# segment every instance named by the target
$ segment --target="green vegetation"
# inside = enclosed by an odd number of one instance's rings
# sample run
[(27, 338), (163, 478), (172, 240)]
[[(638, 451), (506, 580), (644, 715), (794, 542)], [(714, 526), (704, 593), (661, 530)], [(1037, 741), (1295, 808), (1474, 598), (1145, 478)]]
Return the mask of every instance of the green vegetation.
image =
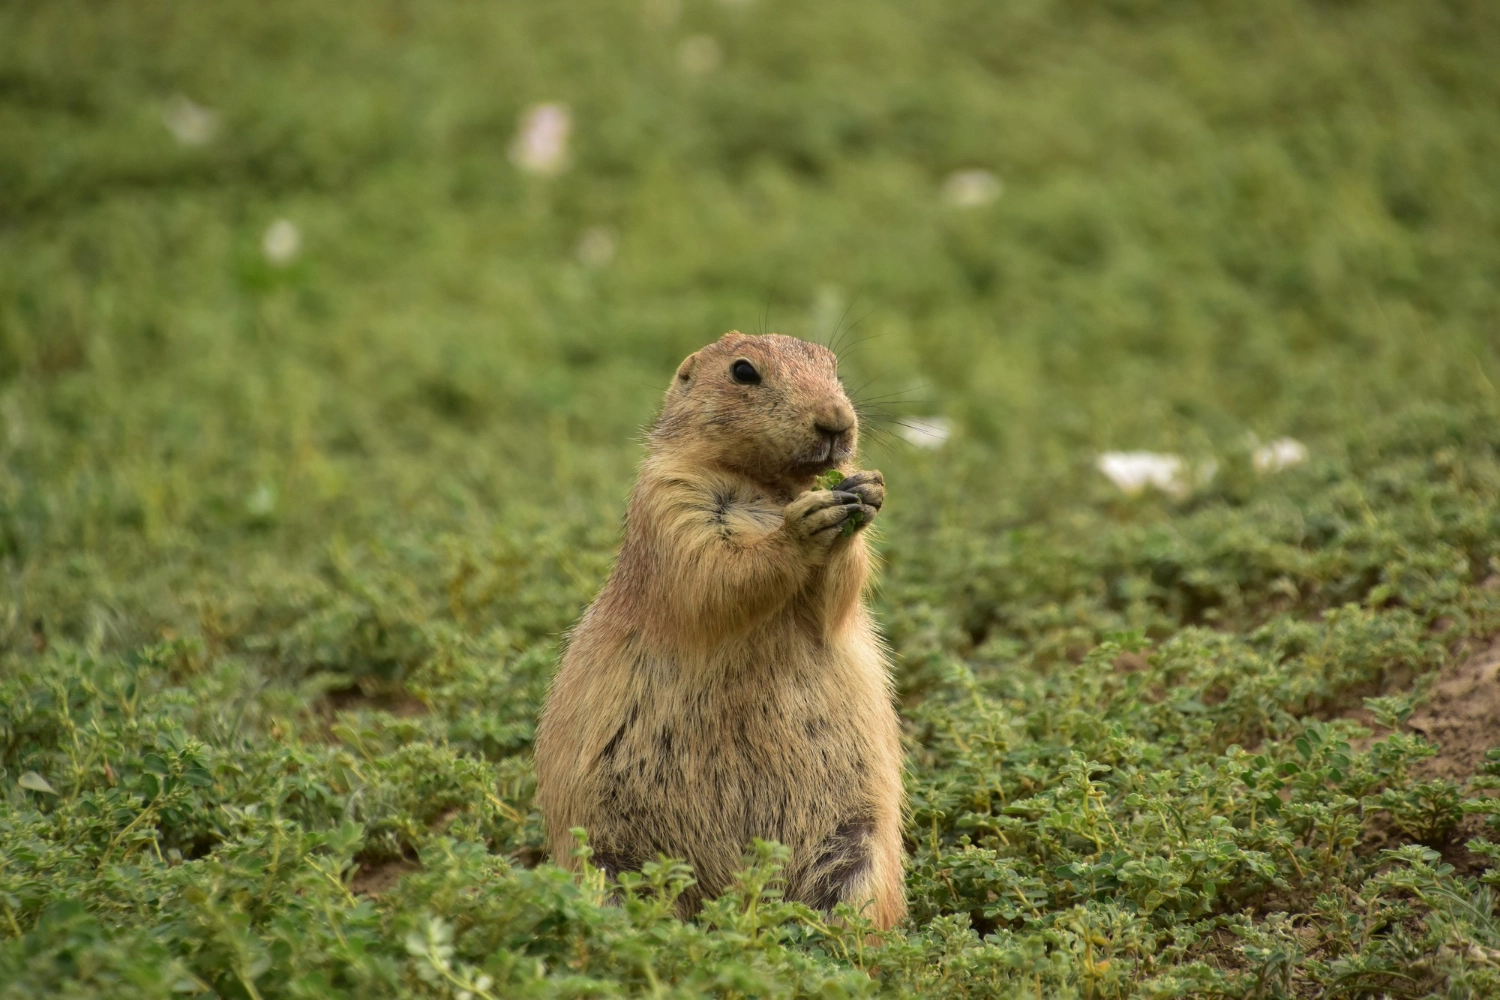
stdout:
[[(1410, 724), (1415, 684), (1500, 631), (1500, 7), (1486, 0), (1293, 2), (750, 2), (128, 3), (19, 0), (0, 8), (0, 942), (0, 997), (1079, 997), (1492, 997), (1500, 995), (1500, 756), (1455, 771)], [(894, 650), (909, 749), (911, 921), (880, 938), (777, 899), (774, 845), (759, 846), (738, 889), (687, 924), (668, 916), (683, 868), (653, 867), (613, 906), (596, 871), (579, 884), (543, 859), (528, 746), (560, 637), (607, 573), (643, 426), (681, 357), (731, 327), (841, 340), (845, 380), (868, 404), (867, 464), (884, 470), (890, 493), (875, 536), (887, 568), (875, 604)], [(1092, 465), (1098, 451), (1139, 447), (1218, 461), (1217, 477), (1183, 496), (1121, 494)], [(524, 173), (507, 155), (522, 113), (543, 100), (572, 109), (570, 164), (554, 177)], [(1250, 434), (1306, 441), (1310, 460), (1274, 474), (1255, 471)], [(946, 445), (915, 449), (895, 434), (901, 415), (951, 419)]]

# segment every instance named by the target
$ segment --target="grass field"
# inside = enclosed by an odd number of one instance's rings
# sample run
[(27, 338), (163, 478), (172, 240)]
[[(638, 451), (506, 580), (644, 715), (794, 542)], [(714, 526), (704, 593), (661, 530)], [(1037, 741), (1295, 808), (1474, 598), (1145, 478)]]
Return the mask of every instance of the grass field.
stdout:
[[(1149, 0), (912, 3), (769, 0), (142, 3), (14, 0), (0, 14), (0, 997), (1188, 997), (1500, 997), (1500, 847), (1500, 724), (1475, 713), (1498, 682), (1452, 686), (1493, 657), (1500, 602), (1500, 6), (1485, 0), (1189, 3)], [(668, 915), (682, 867), (657, 865), (614, 906), (597, 875), (579, 885), (543, 859), (529, 744), (560, 638), (607, 574), (644, 424), (680, 358), (730, 328), (842, 339), (845, 379), (873, 409), (865, 461), (887, 475), (878, 616), (893, 647), (907, 743), (911, 920), (882, 938), (777, 899), (774, 846), (749, 858), (741, 887), (686, 924)], [(1094, 467), (1100, 451), (1173, 452), (1218, 474), (1178, 493), (1123, 494)], [(519, 120), (540, 101), (566, 104), (573, 128), (560, 170), (530, 173), (512, 158)], [(1255, 441), (1300, 439), (1310, 458), (1276, 473), (1255, 470)], [(905, 443), (902, 419), (945, 417), (953, 433), (938, 449)]]

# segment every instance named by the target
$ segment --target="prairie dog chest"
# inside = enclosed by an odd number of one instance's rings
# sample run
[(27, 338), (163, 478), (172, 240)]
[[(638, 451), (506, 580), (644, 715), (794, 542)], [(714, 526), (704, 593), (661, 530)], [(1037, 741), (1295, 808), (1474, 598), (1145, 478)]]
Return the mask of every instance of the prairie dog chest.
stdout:
[(695, 663), (679, 674), (674, 663), (669, 669), (676, 681), (658, 688), (647, 722), (634, 737), (639, 747), (653, 757), (666, 778), (713, 774), (719, 779), (753, 784), (810, 781), (815, 790), (825, 784), (817, 775), (830, 771), (859, 773), (872, 739), (865, 722), (879, 706), (868, 703), (882, 695), (878, 677), (867, 677), (849, 650), (817, 644), (789, 622), (770, 624), (765, 635), (720, 653), (724, 660), (707, 667)]
[(723, 538), (747, 541), (763, 536), (776, 529), (782, 521), (784, 505), (768, 495), (739, 483), (726, 481), (712, 484), (706, 489), (695, 490), (698, 502), (691, 506), (704, 522)]

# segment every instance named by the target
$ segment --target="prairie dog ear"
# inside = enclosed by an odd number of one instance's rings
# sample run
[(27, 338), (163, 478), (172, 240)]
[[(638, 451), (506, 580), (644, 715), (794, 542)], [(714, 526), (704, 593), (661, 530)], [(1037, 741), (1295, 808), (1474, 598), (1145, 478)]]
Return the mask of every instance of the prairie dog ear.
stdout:
[(695, 352), (684, 360), (677, 369), (676, 376), (679, 385), (689, 381), (696, 366), (699, 353)]

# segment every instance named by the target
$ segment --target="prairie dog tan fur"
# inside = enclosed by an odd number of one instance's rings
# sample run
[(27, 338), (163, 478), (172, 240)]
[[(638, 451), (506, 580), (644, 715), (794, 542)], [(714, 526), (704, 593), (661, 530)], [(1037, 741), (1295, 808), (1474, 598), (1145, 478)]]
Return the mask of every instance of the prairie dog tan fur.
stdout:
[(573, 865), (571, 827), (587, 829), (597, 865), (613, 875), (665, 855), (690, 861), (698, 883), (680, 901), (684, 915), (727, 887), (753, 837), (776, 840), (789, 847), (786, 896), (824, 910), (846, 901), (886, 928), (904, 916), (902, 856), (902, 762), (885, 652), (862, 599), (871, 568), (863, 532), (884, 502), (884, 480), (877, 471), (856, 472), (832, 491), (818, 489), (814, 479), (827, 469), (853, 469), (859, 428), (830, 350), (792, 337), (730, 333), (683, 360), (667, 394), (629, 503), (623, 545), (608, 583), (571, 632), (536, 737), (537, 795), (555, 861)]

